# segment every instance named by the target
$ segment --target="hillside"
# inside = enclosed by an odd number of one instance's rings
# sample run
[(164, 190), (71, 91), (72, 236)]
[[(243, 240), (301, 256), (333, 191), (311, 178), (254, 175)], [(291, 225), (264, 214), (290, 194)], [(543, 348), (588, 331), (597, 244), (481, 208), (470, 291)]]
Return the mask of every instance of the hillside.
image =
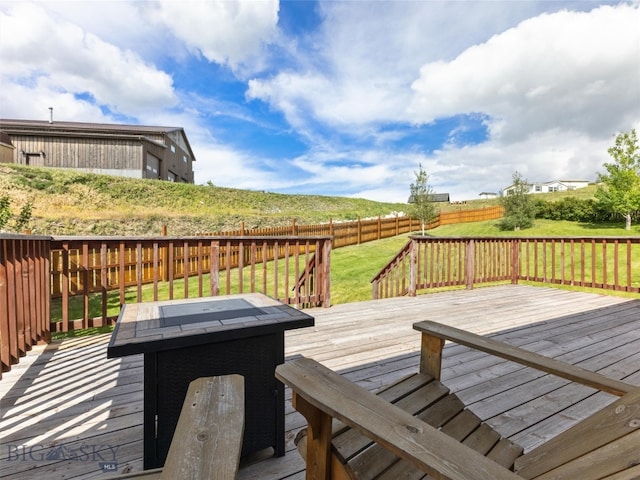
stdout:
[(166, 224), (170, 235), (192, 235), (202, 232), (238, 229), (243, 221), (246, 228), (253, 228), (280, 225), (289, 225), (294, 217), (301, 224), (326, 222), (330, 220), (350, 220), (407, 211), (407, 205), (399, 203), (382, 203), (360, 199), (311, 195), (289, 195), (202, 185), (194, 185), (87, 174), (61, 169), (27, 167), (0, 163), (0, 195), (8, 195), (15, 210), (30, 200), (33, 204), (33, 218), (30, 224), (33, 234), (60, 235), (159, 235)]
[[(408, 211), (408, 205), (404, 203), (384, 203), (354, 198), (313, 195), (290, 195), (203, 185), (180, 184), (161, 181), (124, 178), (84, 173), (63, 169), (28, 167), (10, 164), (0, 164), (0, 196), (8, 195), (15, 210), (31, 200), (33, 207), (33, 218), (30, 224), (33, 234), (57, 235), (159, 235), (166, 224), (169, 235), (192, 235), (207, 232), (239, 229), (243, 221), (247, 229), (290, 224), (294, 217), (299, 224), (310, 224), (381, 216)], [(498, 199), (468, 201), (463, 204), (437, 204), (441, 211), (474, 209), (497, 204)], [(540, 194), (541, 198), (552, 201), (568, 196), (590, 198), (594, 195), (595, 185), (574, 191)]]

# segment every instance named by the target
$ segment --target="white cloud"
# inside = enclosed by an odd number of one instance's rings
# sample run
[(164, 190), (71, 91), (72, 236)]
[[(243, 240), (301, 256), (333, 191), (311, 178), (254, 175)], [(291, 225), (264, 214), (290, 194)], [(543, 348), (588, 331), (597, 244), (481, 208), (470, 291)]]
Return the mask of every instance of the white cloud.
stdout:
[(222, 64), (227, 64), (233, 68), (248, 61), (258, 61), (258, 55), (264, 52), (262, 47), (277, 37), (278, 0), (235, 1), (221, 0), (210, 1), (192, 0), (185, 3), (172, 0), (161, 0), (160, 5), (160, 15), (168, 28), (192, 50), (199, 52), (210, 61)]
[[(74, 94), (79, 104), (93, 103), (105, 106), (117, 113), (134, 116), (148, 110), (172, 106), (176, 101), (171, 76), (144, 61), (132, 50), (124, 50), (102, 40), (95, 35), (74, 24), (54, 17), (40, 5), (27, 3), (17, 3), (6, 13), (0, 11), (0, 61), (3, 65), (0, 75), (1, 85), (13, 85), (18, 97), (9, 96), (6, 86), (1, 94), (2, 116), (35, 116), (48, 106), (61, 107), (51, 102), (62, 97), (63, 106), (72, 109), (64, 114), (66, 118), (84, 108), (80, 106), (71, 106), (69, 101)], [(32, 104), (31, 97), (51, 97), (45, 105), (39, 105), (37, 111), (27, 111), (25, 107)]]
[(494, 120), (490, 123), (492, 138), (507, 142), (520, 141), (533, 134), (557, 128), (600, 136), (607, 136), (628, 125), (640, 112), (640, 10), (637, 6), (621, 5), (614, 7), (604, 6), (589, 12), (561, 12), (543, 15), (527, 20), (482, 44), (470, 47), (453, 60), (428, 63), (421, 68), (420, 77), (413, 84), (415, 97), (408, 110), (416, 122), (429, 123), (436, 119), (462, 113), (483, 112)]
[(440, 1), (418, 2), (375, 2), (331, 1), (318, 4), (323, 21), (319, 29), (307, 43), (311, 46), (298, 52), (298, 68), (282, 71), (268, 78), (257, 78), (250, 82), (247, 97), (262, 100), (284, 113), (292, 125), (301, 126), (315, 120), (360, 134), (366, 125), (390, 121), (404, 122), (413, 120), (406, 111), (412, 97), (411, 84), (417, 77), (420, 67), (426, 63), (440, 60), (448, 62), (464, 51), (468, 45), (487, 41), (494, 32), (503, 30), (543, 8), (555, 8), (548, 5), (542, 6), (537, 2), (458, 2)]

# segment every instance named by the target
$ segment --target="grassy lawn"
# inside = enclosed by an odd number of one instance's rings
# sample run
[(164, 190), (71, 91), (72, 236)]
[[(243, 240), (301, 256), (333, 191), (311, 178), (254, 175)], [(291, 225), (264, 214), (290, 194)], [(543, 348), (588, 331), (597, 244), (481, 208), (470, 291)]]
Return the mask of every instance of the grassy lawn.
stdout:
[(399, 236), (333, 250), (331, 257), (331, 304), (338, 304), (372, 299), (372, 290), (371, 281), (387, 262), (393, 258), (408, 241), (408, 235)]
[(533, 237), (542, 236), (547, 237), (556, 236), (579, 237), (614, 236), (640, 236), (640, 225), (632, 225), (631, 231), (624, 230), (624, 221), (614, 224), (593, 224), (574, 222), (537, 219), (533, 227), (525, 230), (504, 232), (498, 228), (496, 220), (459, 224), (447, 225), (425, 232), (429, 235), (444, 237), (449, 236), (455, 237), (462, 236), (487, 236), (510, 237)]

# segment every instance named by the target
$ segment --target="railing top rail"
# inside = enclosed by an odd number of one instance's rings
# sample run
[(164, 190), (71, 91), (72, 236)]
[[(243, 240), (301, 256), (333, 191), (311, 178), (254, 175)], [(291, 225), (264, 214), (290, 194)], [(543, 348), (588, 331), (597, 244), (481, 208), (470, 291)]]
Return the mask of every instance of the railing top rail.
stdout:
[(640, 242), (640, 236), (635, 235), (623, 236), (519, 236), (515, 237), (495, 236), (439, 236), (437, 237), (425, 235), (412, 235), (408, 237), (413, 240), (422, 241), (444, 241), (458, 240), (462, 241), (475, 240), (500, 240), (505, 241), (546, 240), (603, 240), (610, 241), (620, 240), (636, 242)]
[(148, 241), (164, 241), (187, 240), (197, 240), (201, 239), (212, 240), (218, 239), (223, 241), (234, 240), (264, 240), (268, 241), (281, 240), (299, 240), (303, 241), (318, 240), (331, 240), (332, 236), (325, 235), (321, 236), (290, 236), (292, 235), (280, 236), (248, 235), (242, 236), (228, 236), (218, 235), (214, 236), (206, 235), (201, 235), (197, 236), (66, 236), (44, 237), (43, 238), (51, 239), (53, 242), (74, 241), (100, 242), (121, 241), (125, 242)]
[(24, 234), (4, 233), (0, 233), (0, 240), (23, 240), (27, 239), (32, 240), (52, 240), (53, 237), (49, 236), (39, 235)]
[(409, 240), (394, 257), (381, 268), (372, 279), (369, 283), (373, 283), (377, 279), (390, 268), (390, 267), (397, 259), (403, 255), (406, 255), (406, 253), (409, 249), (411, 245), (411, 240)]

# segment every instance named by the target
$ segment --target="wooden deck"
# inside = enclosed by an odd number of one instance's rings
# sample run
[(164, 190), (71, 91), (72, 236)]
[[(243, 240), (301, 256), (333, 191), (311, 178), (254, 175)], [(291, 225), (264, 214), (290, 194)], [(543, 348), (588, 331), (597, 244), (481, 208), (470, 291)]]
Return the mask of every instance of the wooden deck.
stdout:
[[(316, 327), (286, 332), (286, 357), (309, 356), (372, 390), (417, 369), (420, 335), (411, 328), (415, 321), (429, 319), (483, 334), (494, 334), (500, 339), (640, 386), (640, 300), (564, 291), (550, 288), (510, 285), (349, 304), (309, 311), (316, 317)], [(104, 470), (116, 465), (119, 472), (142, 469), (142, 356), (106, 359), (107, 334), (64, 341), (35, 349), (0, 380), (0, 478), (21, 479), (105, 478)], [(443, 379), (478, 415), (527, 450), (553, 436), (614, 398), (462, 347), (448, 344), (444, 352)], [(304, 479), (304, 465), (293, 444), (293, 436), (305, 423), (287, 402), (287, 454), (279, 459), (260, 454), (243, 462), (240, 479)]]

